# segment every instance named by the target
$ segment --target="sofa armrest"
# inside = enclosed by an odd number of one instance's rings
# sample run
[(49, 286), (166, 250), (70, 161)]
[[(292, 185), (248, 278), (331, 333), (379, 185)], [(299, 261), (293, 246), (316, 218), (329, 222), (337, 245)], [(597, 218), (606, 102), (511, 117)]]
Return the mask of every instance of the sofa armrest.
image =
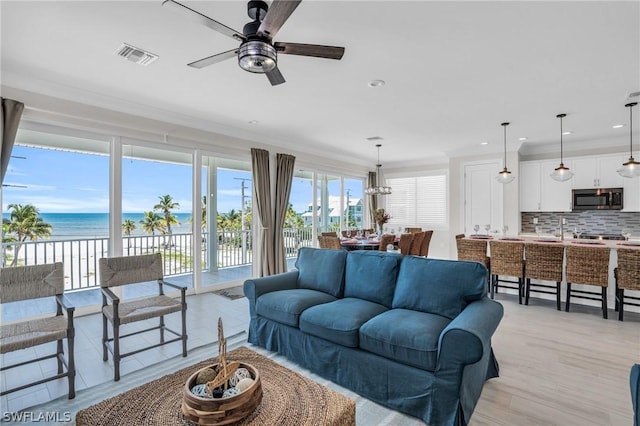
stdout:
[(481, 299), (470, 303), (441, 333), (438, 344), (438, 358), (436, 373), (440, 370), (459, 367), (477, 362), (482, 358), (485, 352), (491, 350), (491, 339), (503, 315), (503, 306), (485, 296)]
[(298, 272), (299, 271), (295, 270), (279, 274), (258, 278), (250, 279), (245, 281), (243, 286), (244, 294), (249, 299), (250, 304), (254, 304), (257, 299), (262, 295), (270, 292), (289, 289), (293, 289), (297, 288)]

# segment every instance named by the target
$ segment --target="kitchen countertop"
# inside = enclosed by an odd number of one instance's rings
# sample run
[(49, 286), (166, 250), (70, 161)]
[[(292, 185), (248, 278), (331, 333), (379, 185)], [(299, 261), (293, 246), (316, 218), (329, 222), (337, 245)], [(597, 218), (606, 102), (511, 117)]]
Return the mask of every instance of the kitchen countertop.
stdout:
[(537, 243), (562, 244), (566, 246), (571, 245), (602, 247), (607, 247), (611, 249), (623, 248), (640, 249), (640, 238), (632, 238), (628, 241), (616, 240), (579, 239), (565, 237), (564, 240), (550, 234), (529, 234), (525, 233), (517, 236), (487, 236), (482, 234), (477, 236), (471, 235), (465, 238), (476, 239), (485, 239), (489, 241), (494, 240), (505, 241)]

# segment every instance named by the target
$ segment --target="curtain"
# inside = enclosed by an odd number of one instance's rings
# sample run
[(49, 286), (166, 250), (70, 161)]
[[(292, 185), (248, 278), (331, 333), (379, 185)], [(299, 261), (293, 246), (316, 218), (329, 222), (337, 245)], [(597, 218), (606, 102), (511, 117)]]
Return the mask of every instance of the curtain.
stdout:
[(258, 273), (260, 277), (274, 274), (276, 269), (275, 264), (273, 237), (273, 222), (272, 218), (269, 159), (269, 152), (263, 149), (251, 148), (252, 168), (252, 174), (254, 197), (256, 204), (254, 210), (256, 211), (260, 224), (259, 235), (259, 247), (254, 246), (254, 250), (258, 249), (260, 261), (259, 269)]
[[(370, 223), (374, 225), (376, 224), (374, 214), (375, 211), (378, 207), (378, 201), (376, 195), (371, 195), (369, 205)], [(368, 187), (375, 187), (378, 185), (376, 172), (371, 172), (371, 170), (368, 174)]]
[(286, 256), (284, 243), (283, 230), (288, 206), (294, 172), (295, 157), (291, 155), (277, 153), (277, 160), (276, 185), (273, 234), (274, 250), (275, 273), (287, 272)]
[(0, 147), (0, 182), (3, 182), (8, 166), (15, 138), (20, 120), (24, 107), (23, 103), (13, 100), (0, 97), (1, 103), (0, 134), (1, 134)]

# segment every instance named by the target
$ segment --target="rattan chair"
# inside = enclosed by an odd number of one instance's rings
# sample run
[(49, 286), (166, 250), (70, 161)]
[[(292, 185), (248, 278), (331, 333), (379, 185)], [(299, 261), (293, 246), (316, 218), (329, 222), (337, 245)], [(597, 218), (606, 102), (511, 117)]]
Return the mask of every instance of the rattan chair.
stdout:
[[(525, 255), (526, 259), (525, 266), (525, 305), (529, 305), (530, 292), (551, 294), (556, 296), (556, 307), (559, 312), (561, 309), (561, 284), (563, 277), (564, 246), (560, 244), (530, 243), (525, 244)], [(537, 283), (531, 283), (531, 279), (556, 282), (552, 285)]]
[[(103, 344), (103, 361), (108, 361), (108, 352), (112, 353), (114, 364), (114, 380), (118, 381), (120, 377), (120, 362), (122, 358), (153, 348), (178, 341), (182, 341), (182, 356), (187, 357), (186, 305), (186, 286), (179, 286), (165, 281), (163, 277), (163, 265), (160, 253), (125, 257), (100, 258), (99, 263), (99, 275), (102, 294)], [(123, 301), (112, 292), (111, 288), (150, 281), (156, 281), (158, 285), (158, 295)], [(120, 339), (157, 329), (160, 333), (160, 343), (124, 353), (120, 352)], [(120, 334), (121, 326), (127, 324), (159, 317), (159, 325), (126, 334)], [(171, 330), (165, 326), (164, 315), (180, 311), (182, 323), (181, 333)], [(165, 296), (163, 286), (168, 286), (180, 291), (180, 300)], [(113, 337), (109, 338), (107, 322), (112, 324)], [(173, 339), (165, 340), (164, 335), (165, 331), (175, 335)]]
[(405, 230), (406, 233), (416, 233), (421, 232), (423, 231), (421, 227), (406, 227)]
[[(32, 319), (28, 319), (0, 326), (0, 354), (4, 354), (22, 349), (26, 349), (51, 342), (57, 342), (55, 353), (28, 360), (22, 360), (11, 365), (3, 365), (0, 372), (51, 358), (57, 358), (57, 374), (23, 385), (2, 391), (0, 395), (3, 395), (64, 377), (68, 377), (68, 398), (72, 400), (75, 396), (75, 382), (74, 337), (75, 333), (74, 322), (74, 308), (64, 294), (64, 272), (62, 263), (53, 263), (0, 269), (0, 303), (5, 303), (29, 300), (47, 297), (55, 297), (56, 303), (56, 315)], [(63, 342), (67, 338), (67, 356), (64, 355)], [(24, 376), (33, 377), (32, 373)], [(39, 370), (37, 366), (32, 368)]]
[(422, 256), (427, 257), (428, 255), (430, 243), (433, 233), (433, 230), (427, 230), (429, 231), (425, 231), (425, 236), (422, 242), (420, 249), (420, 256)]
[(387, 246), (390, 244), (394, 245), (393, 244), (395, 240), (395, 235), (393, 234), (383, 234), (381, 238), (380, 239), (379, 251), (387, 251)]
[(425, 233), (423, 232), (414, 232), (413, 235), (413, 239), (411, 243), (410, 250), (409, 252), (411, 255), (420, 256), (421, 251), (421, 247), (425, 237)]
[(338, 237), (334, 236), (320, 236), (319, 239), (320, 248), (327, 249), (343, 249), (343, 248), (340, 243), (340, 239)]
[[(567, 287), (566, 294), (565, 311), (569, 313), (570, 307), (570, 300), (571, 296), (578, 298), (601, 301), (603, 318), (607, 320), (607, 303), (608, 269), (609, 265), (610, 249), (606, 247), (591, 247), (585, 246), (569, 245), (566, 249), (566, 275)], [(572, 289), (572, 284), (581, 284), (601, 287), (601, 291), (597, 292), (582, 290), (576, 290)]]
[(455, 235), (455, 239), (456, 241), (465, 237), (465, 234), (463, 233), (459, 234), (457, 234)]
[[(518, 302), (522, 305), (522, 298), (524, 291), (524, 272), (525, 268), (524, 253), (524, 243), (520, 242), (510, 242), (491, 240), (489, 244), (491, 258), (490, 267), (491, 281), (490, 288), (491, 298), (494, 298), (494, 293), (498, 292), (499, 287), (518, 290)], [(505, 279), (501, 279), (500, 276), (515, 277), (517, 281)]]
[(322, 231), (321, 236), (330, 236), (337, 237), (337, 232), (323, 232)]
[(401, 254), (405, 254), (406, 255), (410, 254), (411, 247), (414, 236), (414, 234), (410, 233), (404, 233), (400, 235), (399, 246)]
[(628, 299), (640, 301), (640, 297), (631, 296), (623, 294), (625, 290), (640, 291), (640, 250), (636, 249), (629, 249), (617, 248), (617, 256), (618, 262), (614, 272), (616, 283), (616, 308), (618, 311), (618, 320), (623, 321), (624, 304), (636, 306), (640, 306), (640, 304), (624, 300)]
[[(463, 234), (456, 235), (457, 259), (463, 261), (474, 261), (483, 264), (489, 271), (490, 267), (490, 259), (487, 255), (487, 250), (488, 244), (487, 240), (483, 240), (465, 239)], [(487, 288), (490, 292), (490, 275), (487, 273)]]

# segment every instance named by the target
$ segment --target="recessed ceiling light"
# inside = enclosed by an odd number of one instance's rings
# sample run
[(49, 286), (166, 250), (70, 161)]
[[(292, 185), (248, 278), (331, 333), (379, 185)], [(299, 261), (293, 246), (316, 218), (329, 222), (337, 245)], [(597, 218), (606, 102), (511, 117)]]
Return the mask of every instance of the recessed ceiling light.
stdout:
[(625, 127), (625, 124), (615, 124), (617, 125), (613, 125), (612, 128), (616, 129)]
[(248, 124), (253, 125), (257, 124), (260, 122), (257, 120), (250, 120), (248, 123)]
[(490, 143), (488, 142), (482, 142), (479, 144), (483, 145), (487, 145)]
[(526, 137), (521, 137), (520, 136), (519, 141), (525, 141), (529, 139)]
[(573, 134), (573, 131), (566, 131), (561, 134), (563, 135), (568, 135)]
[(375, 80), (373, 80), (368, 83), (368, 86), (374, 88), (381, 87), (385, 85), (387, 83), (383, 80), (379, 79)]

